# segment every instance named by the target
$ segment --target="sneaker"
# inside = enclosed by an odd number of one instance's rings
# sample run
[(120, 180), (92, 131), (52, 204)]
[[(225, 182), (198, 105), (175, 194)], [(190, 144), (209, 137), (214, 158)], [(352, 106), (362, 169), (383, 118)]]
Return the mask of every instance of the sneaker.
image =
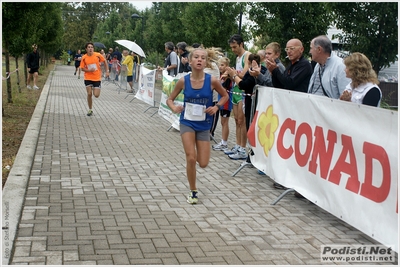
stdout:
[(239, 148), (239, 145), (236, 144), (230, 151), (228, 148), (224, 150), (224, 153), (227, 155), (238, 153), (237, 152)]
[(230, 159), (237, 160), (242, 160), (247, 158), (246, 150), (242, 148), (237, 151), (238, 152), (234, 154), (230, 154), (228, 155)]
[(78, 79), (80, 79), (80, 76), (78, 74)]
[(219, 143), (215, 145), (212, 145), (212, 149), (215, 150), (219, 151), (223, 151), (229, 148), (227, 147), (229, 146), (222, 144), (222, 142)]
[(29, 85), (28, 84), (27, 89), (31, 89), (33, 88)]
[(196, 190), (191, 190), (191, 191), (188, 197), (187, 202), (190, 204), (197, 204), (198, 200), (198, 196), (197, 195), (198, 191)]
[(87, 116), (92, 116), (93, 115), (93, 111), (91, 110), (89, 110), (87, 114)]
[(76, 75), (76, 72), (73, 74)]
[(36, 86), (33, 86), (34, 91), (35, 90), (39, 90), (39, 87), (35, 85)]
[(128, 90), (127, 89), (127, 93), (133, 93), (135, 91), (132, 89)]

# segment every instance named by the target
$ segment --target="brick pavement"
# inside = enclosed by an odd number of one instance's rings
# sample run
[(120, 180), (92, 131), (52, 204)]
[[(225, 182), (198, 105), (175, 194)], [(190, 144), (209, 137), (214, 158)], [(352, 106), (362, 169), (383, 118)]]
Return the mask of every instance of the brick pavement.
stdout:
[[(379, 244), (364, 234), (307, 201), (295, 198), (292, 194), (285, 197), (276, 205), (270, 205), (282, 192), (273, 188), (273, 181), (265, 176), (258, 175), (256, 169), (246, 167), (232, 178), (232, 173), (238, 168), (241, 162), (231, 160), (221, 152), (213, 151), (209, 166), (205, 169), (198, 169), (199, 204), (193, 206), (186, 203), (188, 188), (185, 170), (185, 159), (178, 131), (173, 129), (168, 132), (169, 123), (157, 115), (151, 116), (154, 111), (144, 112), (148, 105), (117, 90), (115, 84), (104, 84), (100, 98), (93, 101), (94, 116), (87, 117), (86, 92), (82, 80), (73, 75), (74, 67), (57, 65), (52, 78), (27, 187), (24, 204), (10, 264), (17, 265), (35, 264), (40, 265), (126, 265), (130, 264), (185, 265), (201, 264), (206, 265), (320, 265), (320, 246), (336, 244)], [(234, 123), (232, 118), (229, 145), (234, 139)], [(221, 128), (219, 124), (216, 134), (218, 140)], [(156, 99), (161, 94), (156, 89)]]

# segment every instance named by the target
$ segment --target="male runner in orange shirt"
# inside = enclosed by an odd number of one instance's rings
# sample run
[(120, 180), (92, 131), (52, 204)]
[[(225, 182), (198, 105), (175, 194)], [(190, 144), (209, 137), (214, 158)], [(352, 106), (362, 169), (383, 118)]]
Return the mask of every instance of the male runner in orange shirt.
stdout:
[[(92, 42), (88, 42), (85, 47), (88, 54), (83, 55), (80, 65), (81, 70), (84, 72), (84, 82), (86, 87), (87, 93), (87, 98), (89, 109), (87, 116), (93, 115), (92, 106), (92, 95), (94, 95), (97, 99), (100, 95), (101, 83), (101, 74), (102, 74), (101, 70), (100, 63), (105, 61), (104, 57), (99, 53), (94, 51), (94, 45)], [(108, 64), (104, 64), (106, 71), (106, 78), (109, 74)]]

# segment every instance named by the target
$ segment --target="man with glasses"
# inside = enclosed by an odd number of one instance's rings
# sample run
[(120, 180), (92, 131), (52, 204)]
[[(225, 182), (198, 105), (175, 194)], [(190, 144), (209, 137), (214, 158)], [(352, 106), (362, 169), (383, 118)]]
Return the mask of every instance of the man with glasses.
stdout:
[(310, 80), (308, 91), (308, 93), (324, 96), (331, 98), (339, 99), (340, 96), (351, 81), (352, 80), (346, 77), (345, 66), (342, 59), (333, 53), (332, 52), (332, 44), (329, 38), (324, 35), (322, 35), (313, 39), (310, 44), (310, 53), (314, 61), (317, 62)]
[(273, 85), (277, 88), (281, 88), (296, 91), (303, 92), (307, 92), (310, 79), (313, 72), (311, 64), (308, 60), (304, 58), (303, 54), (304, 50), (302, 43), (299, 39), (292, 39), (287, 42), (285, 50), (287, 54), (287, 57), (290, 61), (289, 65), (288, 65), (283, 73), (281, 73), (276, 62), (267, 59), (266, 61), (268, 70), (271, 72)]
[[(84, 83), (86, 87), (87, 93), (87, 98), (89, 109), (87, 116), (93, 116), (92, 105), (92, 95), (94, 95), (97, 99), (100, 95), (101, 83), (101, 68), (100, 63), (105, 61), (104, 57), (99, 53), (94, 51), (94, 45), (92, 42), (88, 42), (85, 47), (87, 54), (83, 55), (80, 65), (81, 70), (84, 72)], [(109, 69), (107, 64), (104, 64), (106, 71), (106, 76), (108, 79), (109, 73)]]
[[(304, 48), (301, 41), (298, 39), (292, 39), (287, 42), (285, 50), (287, 54), (287, 57), (290, 61), (289, 65), (288, 65), (283, 73), (280, 71), (278, 66), (276, 62), (272, 60), (266, 59), (267, 67), (270, 72), (271, 72), (273, 85), (277, 88), (281, 88), (301, 92), (307, 92), (309, 83), (313, 70), (310, 62), (303, 57)], [(278, 189), (286, 189), (285, 187), (277, 183), (274, 183), (274, 187)], [(297, 198), (303, 198), (303, 196), (297, 192), (294, 193)]]

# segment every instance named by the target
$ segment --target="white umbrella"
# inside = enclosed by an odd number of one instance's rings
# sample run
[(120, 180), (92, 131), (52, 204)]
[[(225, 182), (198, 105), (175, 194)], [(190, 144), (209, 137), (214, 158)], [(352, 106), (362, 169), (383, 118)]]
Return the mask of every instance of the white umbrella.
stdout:
[(142, 49), (139, 45), (132, 41), (126, 40), (116, 40), (115, 42), (122, 46), (123, 46), (131, 51), (132, 51), (142, 57), (146, 57), (145, 54)]

